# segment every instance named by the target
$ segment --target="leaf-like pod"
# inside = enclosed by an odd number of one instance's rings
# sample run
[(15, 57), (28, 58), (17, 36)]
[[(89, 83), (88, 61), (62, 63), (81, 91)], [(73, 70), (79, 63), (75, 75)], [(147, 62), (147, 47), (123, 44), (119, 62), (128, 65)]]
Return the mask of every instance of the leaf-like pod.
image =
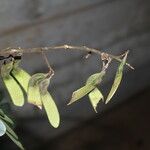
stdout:
[(3, 122), (4, 121), (0, 120), (0, 136), (3, 136), (6, 132), (6, 127)]
[(42, 109), (42, 105), (40, 93), (39, 89), (39, 85), (40, 81), (44, 80), (46, 76), (44, 73), (37, 73), (33, 75), (30, 79), (28, 85), (28, 89), (27, 96), (28, 102), (32, 104), (37, 106), (38, 108)]
[(90, 76), (87, 80), (86, 84), (89, 84), (95, 86), (101, 83), (102, 79), (106, 72), (103, 70), (99, 73), (96, 73)]
[(22, 91), (20, 87), (13, 77), (10, 74), (11, 71), (13, 67), (13, 61), (9, 61), (11, 62), (8, 62), (2, 65), (1, 70), (1, 75), (4, 83), (9, 93), (13, 103), (14, 103), (14, 105), (18, 106), (22, 106), (24, 103), (24, 96)]
[(25, 91), (27, 94), (27, 91), (29, 80), (31, 77), (28, 73), (19, 67), (20, 60), (14, 60), (13, 68), (12, 72), (11, 72), (14, 78), (18, 81)]
[(48, 119), (51, 125), (56, 128), (58, 127), (60, 122), (60, 118), (58, 110), (56, 105), (52, 97), (47, 90), (48, 87), (50, 82), (50, 77), (49, 79), (48, 74), (38, 73), (34, 75), (33, 75), (29, 81), (28, 90), (28, 101), (33, 104), (39, 106), (37, 107), (42, 107), (43, 104), (45, 110), (48, 117)]
[(76, 101), (80, 99), (86, 95), (96, 87), (89, 84), (86, 85), (77, 90), (73, 92), (72, 97), (69, 103), (67, 104), (69, 105)]
[(115, 78), (111, 89), (109, 93), (105, 103), (107, 104), (111, 99), (117, 90), (121, 82), (123, 74), (123, 70), (125, 63), (126, 65), (126, 61), (128, 53), (129, 52), (127, 52), (124, 57), (117, 70)]
[(49, 93), (49, 92), (44, 93), (46, 94), (41, 94), (41, 99), (47, 115), (49, 120), (49, 121), (53, 127), (57, 128), (59, 126), (60, 122), (60, 118), (58, 110), (56, 105), (52, 97)]
[(52, 97), (47, 90), (48, 87), (50, 82), (50, 78), (45, 78), (44, 80), (40, 82), (39, 86), (40, 88), (40, 92), (42, 103), (44, 107), (49, 120), (49, 121), (54, 128), (57, 128), (59, 126), (60, 122), (60, 118), (58, 110), (56, 105)]
[(102, 79), (103, 78), (105, 74), (105, 70), (103, 70), (99, 73), (96, 73), (92, 75), (87, 79), (86, 84), (86, 85), (77, 90), (73, 92), (72, 97), (69, 103), (67, 104), (69, 105), (76, 101), (80, 99), (89, 93), (94, 89), (95, 89), (97, 85), (101, 83)]
[(98, 104), (100, 100), (104, 100), (104, 98), (102, 94), (98, 88), (96, 88), (88, 94), (90, 101), (96, 113), (97, 113), (97, 109), (96, 111), (97, 104)]

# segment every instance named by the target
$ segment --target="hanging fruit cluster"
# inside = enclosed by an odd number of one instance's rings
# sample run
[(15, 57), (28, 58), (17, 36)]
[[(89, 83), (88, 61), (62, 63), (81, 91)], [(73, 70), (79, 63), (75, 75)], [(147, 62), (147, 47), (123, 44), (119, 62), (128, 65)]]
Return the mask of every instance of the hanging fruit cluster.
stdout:
[[(19, 106), (23, 106), (25, 101), (24, 94), (25, 92), (27, 95), (27, 102), (32, 104), (36, 106), (40, 109), (44, 108), (47, 114), (49, 121), (52, 126), (56, 128), (58, 127), (60, 122), (60, 118), (58, 110), (56, 105), (55, 102), (50, 94), (47, 89), (50, 83), (50, 80), (54, 74), (54, 73), (50, 67), (48, 73), (37, 73), (31, 76), (24, 70), (18, 66), (21, 60), (21, 57), (22, 53), (18, 53), (20, 54), (15, 54), (15, 56), (10, 56), (3, 60), (3, 63), (1, 67), (1, 74), (2, 78), (11, 98), (14, 105)], [(96, 87), (102, 82), (103, 77), (106, 75), (106, 71), (112, 59), (108, 56), (104, 58), (102, 58), (103, 62), (103, 66), (101, 71), (90, 76), (87, 80), (84, 86), (74, 92), (73, 92), (71, 100), (68, 104), (69, 105), (85, 96), (87, 94), (93, 107), (96, 112), (97, 112), (96, 107), (100, 100), (102, 100), (106, 103), (108, 103), (115, 93), (121, 81), (123, 72), (123, 68), (126, 62), (128, 52), (127, 51), (124, 55), (122, 60), (117, 70), (115, 79), (109, 94), (108, 95), (105, 102), (102, 92)]]
[[(39, 52), (43, 54), (46, 63), (48, 68), (48, 73), (37, 73), (32, 76), (24, 70), (19, 66), (22, 58), (23, 50), (19, 49), (12, 49), (9, 53), (9, 49), (5, 53), (10, 54), (7, 56), (0, 56), (2, 63), (0, 71), (1, 71), (1, 76), (5, 86), (9, 94), (13, 104), (17, 106), (23, 106), (25, 102), (32, 104), (38, 107), (40, 110), (44, 108), (48, 119), (50, 124), (55, 128), (59, 127), (60, 121), (60, 117), (59, 112), (54, 100), (48, 90), (51, 78), (53, 77), (54, 73), (53, 69), (51, 68), (47, 58), (45, 54), (42, 50), (60, 49), (64, 48), (65, 49), (77, 49), (88, 51), (88, 55), (84, 58), (88, 58), (91, 54), (93, 52), (99, 55), (103, 65), (101, 70), (94, 74), (90, 75), (83, 86), (77, 90), (73, 92), (72, 97), (68, 105), (69, 105), (79, 100), (88, 94), (89, 99), (94, 110), (97, 112), (97, 106), (100, 101), (104, 102), (106, 104), (109, 102), (116, 92), (121, 82), (123, 74), (123, 69), (125, 65), (133, 69), (133, 68), (130, 64), (126, 63), (127, 57), (129, 51), (125, 52), (122, 56), (115, 56), (100, 52), (98, 50), (89, 48), (84, 46), (80, 47), (64, 45), (64, 46), (40, 48), (29, 49), (28, 52)], [(109, 93), (108, 94), (105, 99), (102, 92), (98, 87), (101, 83), (106, 74), (108, 68), (113, 59), (119, 61), (120, 63), (116, 72), (115, 78)], [(19, 141), (17, 136), (11, 127), (13, 123), (9, 117), (5, 115), (3, 111), (0, 108), (0, 137), (6, 133), (12, 140), (18, 146), (23, 150), (24, 149), (22, 145)]]

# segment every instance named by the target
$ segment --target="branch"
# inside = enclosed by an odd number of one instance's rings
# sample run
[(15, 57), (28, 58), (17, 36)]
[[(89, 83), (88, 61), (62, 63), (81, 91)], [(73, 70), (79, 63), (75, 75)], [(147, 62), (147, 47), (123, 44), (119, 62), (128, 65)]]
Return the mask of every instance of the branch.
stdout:
[[(76, 46), (66, 45), (62, 45), (60, 46), (53, 46), (47, 47), (31, 48), (19, 48), (21, 47), (16, 48), (12, 48), (10, 47), (6, 49), (1, 50), (0, 52), (0, 56), (11, 55), (21, 53), (40, 53), (44, 51), (47, 52), (45, 51), (58, 50), (64, 49), (67, 50), (77, 50), (81, 51), (90, 52), (94, 53), (100, 56), (103, 54), (105, 54), (112, 59), (114, 59), (119, 62), (123, 61), (120, 58), (120, 56), (117, 56), (106, 53), (101, 51), (97, 49), (91, 48), (84, 46)], [(130, 68), (133, 69), (135, 68), (133, 67), (128, 63), (125, 64)]]

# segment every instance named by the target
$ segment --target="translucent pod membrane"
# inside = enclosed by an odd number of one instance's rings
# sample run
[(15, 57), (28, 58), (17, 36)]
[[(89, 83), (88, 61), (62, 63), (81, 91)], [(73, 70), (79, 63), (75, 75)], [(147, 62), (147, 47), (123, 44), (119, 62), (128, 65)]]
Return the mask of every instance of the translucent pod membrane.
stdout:
[(36, 106), (41, 109), (42, 109), (42, 105), (40, 90), (39, 85), (40, 81), (44, 80), (46, 76), (44, 73), (37, 73), (33, 75), (32, 76), (29, 81), (28, 86), (28, 90), (27, 94), (28, 92), (27, 96), (28, 102)]

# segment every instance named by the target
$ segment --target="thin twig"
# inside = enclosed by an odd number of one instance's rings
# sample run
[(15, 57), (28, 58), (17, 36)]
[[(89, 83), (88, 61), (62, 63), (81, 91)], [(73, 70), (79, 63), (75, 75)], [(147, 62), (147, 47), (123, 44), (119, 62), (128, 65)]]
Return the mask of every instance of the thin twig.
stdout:
[[(19, 48), (21, 47), (17, 48), (8, 48), (4, 50), (1, 50), (0, 52), (0, 56), (7, 55), (19, 52), (26, 53), (38, 53), (44, 51), (60, 50), (62, 49), (69, 50), (77, 50), (82, 51), (96, 53), (94, 54), (101, 55), (103, 53), (105, 53), (97, 49), (91, 48), (84, 46), (76, 46), (66, 45), (62, 45), (60, 46), (52, 46), (48, 47), (34, 48)], [(118, 57), (120, 56), (116, 56), (106, 53), (109, 57), (116, 60), (120, 62), (123, 61)], [(134, 69), (130, 64), (126, 63), (126, 64), (129, 68)]]
[(42, 51), (42, 55), (46, 64), (49, 69), (48, 76), (47, 77), (49, 78), (53, 76), (54, 75), (54, 71), (50, 65), (50, 64), (45, 53), (43, 52), (45, 51)]

